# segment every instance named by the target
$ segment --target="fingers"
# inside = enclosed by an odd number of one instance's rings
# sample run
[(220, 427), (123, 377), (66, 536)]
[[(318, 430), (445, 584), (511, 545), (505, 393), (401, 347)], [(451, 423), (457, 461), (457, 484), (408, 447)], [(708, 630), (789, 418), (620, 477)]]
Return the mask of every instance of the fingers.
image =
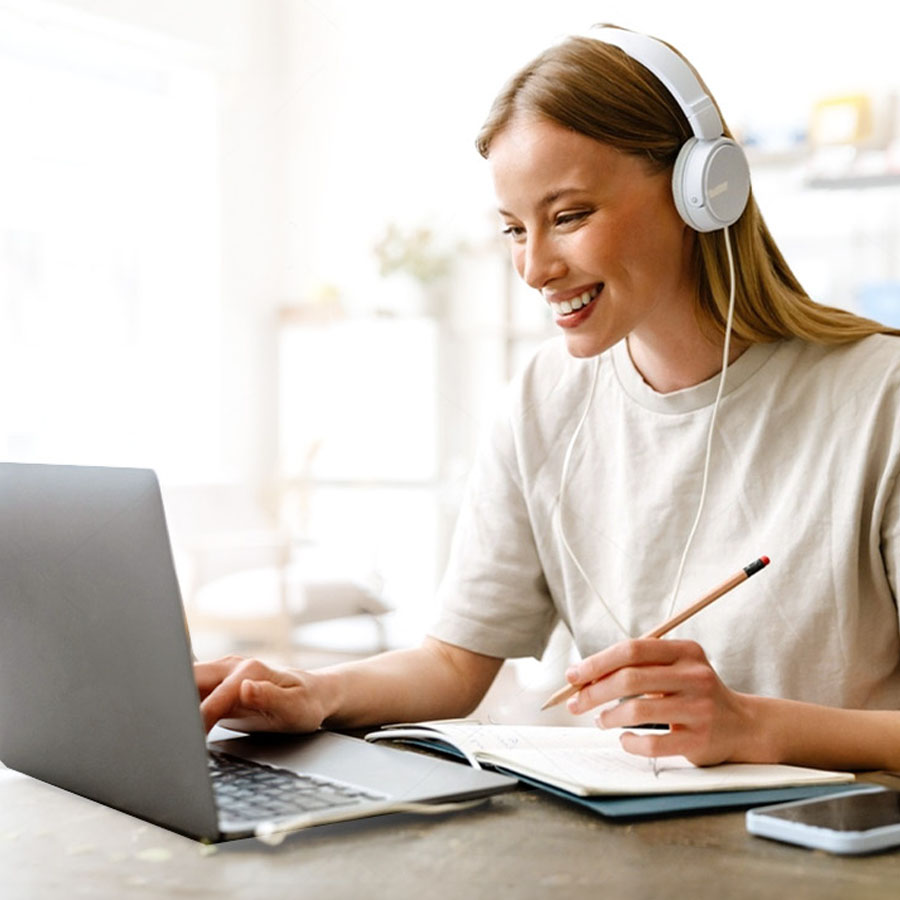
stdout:
[(233, 656), (228, 656), (217, 660), (205, 662), (194, 663), (194, 675), (200, 697), (204, 698), (223, 681), (226, 676), (245, 660), (241, 657)]
[(240, 685), (239, 696), (241, 708), (253, 711), (253, 719), (265, 722), (269, 730), (284, 730), (290, 718), (291, 706), (290, 689), (276, 684), (268, 680), (243, 680)]
[[(695, 751), (696, 737), (687, 729), (674, 728), (669, 732), (663, 732), (659, 734), (626, 732), (621, 735), (620, 742), (622, 747), (625, 751), (636, 755), (660, 759), (673, 756), (686, 756)], [(695, 764), (705, 764), (699, 759), (694, 759)]]
[(686, 693), (670, 694), (672, 693), (633, 697), (607, 707), (600, 711), (595, 720), (598, 726), (604, 728), (634, 728), (646, 723), (663, 723), (675, 728), (702, 729), (715, 716), (716, 706), (714, 700), (707, 694), (691, 695)]
[(218, 722), (235, 729), (251, 731), (304, 732), (313, 731), (320, 727), (324, 716), (321, 699), (317, 699), (315, 687), (320, 683), (312, 674), (270, 667), (261, 661), (236, 657), (228, 657), (209, 663), (200, 663), (195, 666), (195, 675), (201, 700), (200, 709), (207, 732)]
[(668, 665), (683, 657), (706, 661), (706, 657), (700, 645), (693, 641), (685, 641), (650, 639), (634, 639), (620, 642), (598, 653), (591, 655), (569, 669), (566, 673), (567, 680), (572, 684), (585, 684), (598, 681), (616, 670), (632, 666), (651, 665)]
[(716, 739), (711, 728), (697, 729), (675, 725), (670, 731), (657, 733), (625, 731), (620, 738), (621, 746), (625, 751), (636, 755), (661, 759), (666, 757), (683, 756), (696, 766), (716, 765), (730, 761), (738, 761), (729, 755), (722, 741)]
[(696, 642), (643, 639), (622, 642), (584, 660), (566, 673), (570, 683), (585, 685), (566, 703), (570, 713), (579, 714), (619, 698), (657, 693), (664, 694), (677, 690), (679, 681), (705, 681), (707, 673), (713, 673), (701, 647)]
[(282, 690), (270, 682), (245, 680), (240, 682), (237, 691), (238, 702), (225, 717), (218, 720), (219, 724), (238, 731), (284, 731), (289, 729), (284, 727), (283, 714), (279, 708), (284, 705), (278, 702)]
[(242, 708), (252, 711), (248, 720), (242, 724), (248, 730), (266, 730), (276, 732), (294, 732), (305, 733), (314, 731), (321, 727), (325, 717), (321, 699), (316, 690), (317, 682), (313, 674), (279, 670), (275, 669), (272, 673), (274, 677), (261, 680), (243, 680), (240, 689), (240, 700)]
[(640, 667), (620, 670), (595, 683), (586, 686), (570, 699), (567, 704), (569, 711), (575, 714), (580, 714), (613, 701), (625, 700), (643, 695), (665, 694), (675, 689), (671, 667)]
[(258, 660), (247, 660), (236, 657), (227, 657), (220, 660), (195, 666), (195, 674), (201, 699), (200, 707), (206, 730), (210, 730), (215, 723), (222, 719), (244, 719), (249, 714), (258, 713), (251, 704), (260, 698), (260, 694), (253, 687), (243, 691), (244, 682), (271, 681), (278, 677), (275, 671)]
[[(650, 639), (623, 642), (588, 658), (574, 668), (570, 678), (575, 681), (593, 679), (568, 701), (568, 710), (578, 714), (601, 706), (595, 722), (601, 727), (626, 729), (620, 741), (627, 752), (654, 757), (680, 755), (701, 766), (737, 759), (748, 728), (753, 728), (752, 716), (742, 704), (740, 695), (728, 689), (711, 666), (700, 646), (696, 642)], [(669, 732), (630, 733), (626, 731), (645, 723), (664, 723), (670, 726)]]

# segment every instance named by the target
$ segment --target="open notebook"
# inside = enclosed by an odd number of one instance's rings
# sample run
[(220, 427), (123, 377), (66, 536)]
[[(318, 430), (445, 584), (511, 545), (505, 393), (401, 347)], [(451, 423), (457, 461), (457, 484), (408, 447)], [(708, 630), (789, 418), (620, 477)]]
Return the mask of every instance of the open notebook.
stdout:
[(493, 725), (467, 720), (449, 720), (390, 726), (366, 736), (368, 740), (414, 740), (435, 746), (450, 745), (471, 762), (499, 768), (582, 797), (603, 796), (677, 794), (708, 792), (741, 791), (814, 785), (842, 784), (855, 780), (852, 773), (770, 764), (728, 764), (705, 767), (696, 766), (683, 757), (666, 757), (658, 760), (655, 769), (652, 760), (626, 753), (619, 744), (620, 731), (586, 727)]

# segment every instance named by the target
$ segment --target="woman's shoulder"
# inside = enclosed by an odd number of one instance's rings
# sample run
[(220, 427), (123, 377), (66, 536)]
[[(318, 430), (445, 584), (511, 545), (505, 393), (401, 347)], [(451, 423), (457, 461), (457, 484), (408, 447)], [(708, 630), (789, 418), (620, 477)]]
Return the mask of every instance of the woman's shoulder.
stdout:
[(876, 397), (900, 399), (900, 337), (886, 334), (874, 334), (855, 340), (838, 344), (823, 344), (796, 339), (785, 341), (772, 358), (773, 387), (780, 391), (808, 398), (814, 395), (828, 396), (833, 404), (842, 398), (867, 396), (873, 402)]
[(876, 333), (854, 342), (850, 345), (865, 355), (875, 354), (882, 358), (890, 360), (900, 360), (900, 335), (881, 333)]
[(878, 371), (885, 373), (900, 370), (900, 336), (878, 333), (844, 343), (826, 345), (799, 340), (786, 341), (790, 353), (796, 364), (809, 366), (820, 370), (829, 369), (840, 375), (859, 369), (869, 372)]

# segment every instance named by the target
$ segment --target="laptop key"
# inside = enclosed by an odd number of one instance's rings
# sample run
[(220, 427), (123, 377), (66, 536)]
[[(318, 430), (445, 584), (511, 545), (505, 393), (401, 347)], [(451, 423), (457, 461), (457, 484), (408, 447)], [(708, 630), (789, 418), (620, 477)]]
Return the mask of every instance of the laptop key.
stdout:
[(330, 780), (322, 776), (302, 774), (246, 760), (216, 751), (210, 751), (209, 764), (213, 788), (220, 811), (232, 818), (255, 820), (286, 817), (385, 798), (386, 796), (358, 786)]

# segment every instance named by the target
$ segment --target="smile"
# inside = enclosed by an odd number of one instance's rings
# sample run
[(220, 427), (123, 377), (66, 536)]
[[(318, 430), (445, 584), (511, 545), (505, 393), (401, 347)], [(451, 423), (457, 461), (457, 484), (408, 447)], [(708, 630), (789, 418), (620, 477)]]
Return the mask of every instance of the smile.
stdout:
[(580, 310), (592, 302), (598, 295), (603, 287), (603, 283), (599, 283), (591, 288), (576, 296), (560, 302), (553, 301), (549, 301), (549, 305), (556, 316), (564, 316), (572, 314)]

